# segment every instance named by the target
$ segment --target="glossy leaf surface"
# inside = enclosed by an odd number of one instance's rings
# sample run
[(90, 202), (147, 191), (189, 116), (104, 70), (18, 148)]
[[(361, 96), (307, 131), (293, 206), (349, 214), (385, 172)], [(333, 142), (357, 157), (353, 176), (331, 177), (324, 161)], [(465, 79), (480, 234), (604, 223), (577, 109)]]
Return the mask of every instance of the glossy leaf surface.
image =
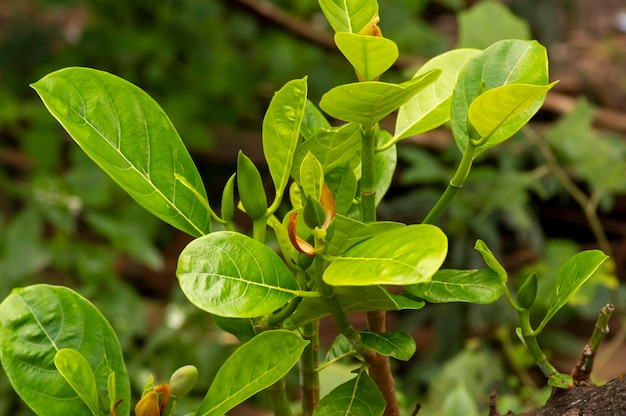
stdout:
[(362, 343), (367, 347), (383, 355), (390, 356), (399, 360), (408, 361), (414, 354), (416, 350), (416, 345), (414, 340), (408, 333), (399, 331), (395, 332), (375, 333), (367, 331), (361, 331), (360, 334)]
[(213, 314), (227, 317), (248, 318), (261, 316), (277, 310), (294, 297), (298, 289), (295, 279), (290, 271), (278, 255), (266, 246), (242, 234), (228, 231), (220, 231), (204, 236), (193, 241), (184, 249), (179, 258), (177, 272), (178, 279), (182, 290), (190, 301), (199, 308)]
[(397, 222), (391, 222), (381, 221), (369, 224), (347, 217), (338, 214), (335, 218), (335, 231), (327, 249), (328, 254), (337, 255), (362, 242), (378, 234), (395, 229), (405, 228), (405, 224)]
[(58, 351), (67, 348), (78, 351), (87, 361), (94, 372), (98, 391), (104, 394), (108, 391), (108, 379), (111, 372), (115, 372), (116, 399), (125, 399), (118, 407), (118, 414), (125, 416), (130, 414), (130, 385), (123, 359), (120, 345), (112, 328), (96, 308), (88, 301), (68, 288), (46, 285), (35, 285), (15, 290), (0, 304), (0, 361), (15, 390), (35, 413), (43, 415), (89, 415), (93, 414), (55, 366), (55, 357)]
[(337, 32), (334, 37), (335, 42), (338, 48), (347, 59), (364, 81), (370, 81), (374, 80), (391, 67), (398, 57), (399, 54), (397, 45), (391, 40), (383, 37), (373, 36), (344, 32)]
[(314, 411), (314, 416), (381, 416), (385, 408), (385, 402), (378, 388), (365, 371), (361, 371), (355, 378), (342, 384), (321, 399), (318, 408)]
[(470, 122), (482, 138), (489, 138), (488, 145), (492, 147), (509, 138), (523, 126), (528, 120), (525, 111), (539, 100), (543, 101), (547, 93), (556, 83), (552, 83), (545, 86), (541, 86), (529, 84), (510, 84), (488, 90), (476, 98), (470, 105), (468, 115)]
[(433, 303), (466, 302), (480, 304), (486, 304), (494, 302), (502, 295), (502, 283), (497, 273), (490, 269), (472, 270), (460, 270), (442, 269), (435, 273), (430, 281), (406, 286), (405, 289), (411, 294), (428, 302)]
[(238, 348), (226, 361), (216, 375), (207, 394), (196, 413), (197, 416), (222, 416), (231, 409), (258, 392), (272, 385), (284, 376), (297, 362), (303, 350), (308, 343), (295, 333), (283, 330), (272, 330), (263, 332)]
[(86, 358), (79, 352), (70, 348), (64, 348), (56, 352), (54, 359), (54, 364), (63, 377), (71, 386), (81, 399), (88, 407), (93, 415), (99, 416), (99, 402), (95, 376)]
[(425, 63), (416, 73), (414, 77), (420, 76), (433, 69), (438, 69), (442, 71), (438, 79), (426, 87), (418, 94), (414, 96), (399, 108), (395, 129), (394, 139), (398, 140), (430, 130), (441, 125), (450, 119), (450, 109), (452, 98), (452, 94), (460, 72), (468, 60), (480, 53), (479, 49), (456, 49), (437, 56)]
[(378, 13), (378, 2), (375, 0), (319, 0), (320, 7), (328, 22), (335, 32), (342, 32), (359, 33)]
[(434, 70), (401, 84), (394, 84), (375, 81), (353, 83), (341, 85), (332, 89), (322, 96), (320, 107), (331, 116), (340, 120), (357, 123), (367, 126), (371, 126), (397, 109), (414, 95), (428, 85), (436, 80), (440, 72), (439, 70)]
[(335, 286), (359, 286), (388, 284), (393, 285), (405, 285), (428, 281), (441, 266), (447, 253), (447, 238), (440, 229), (434, 226), (425, 224), (417, 224), (385, 232), (375, 236), (353, 247), (334, 260), (326, 270), (322, 278), (329, 284)]
[(262, 133), (263, 150), (275, 188), (277, 197), (282, 195), (288, 181), (292, 166), (294, 153), (298, 143), (301, 123), (304, 117), (307, 100), (307, 80), (305, 78), (298, 80), (293, 80), (284, 85), (273, 97), (263, 120)]
[(580, 288), (598, 269), (608, 258), (601, 250), (589, 250), (577, 254), (567, 261), (560, 271), (557, 280), (556, 291), (552, 298), (545, 316), (540, 326), (543, 327), (568, 301)]
[(305, 195), (319, 201), (321, 196), (321, 191), (324, 181), (324, 174), (322, 165), (310, 151), (304, 158), (300, 167), (300, 175), (302, 187)]
[(303, 119), (300, 128), (300, 133), (306, 141), (313, 136), (319, 131), (325, 129), (330, 129), (331, 126), (319, 109), (309, 100), (307, 98)]
[[(461, 151), (465, 149), (469, 140), (470, 126), (468, 119), (469, 108), (474, 99), (485, 91), (506, 85), (519, 83), (546, 86), (548, 82), (547, 50), (536, 41), (504, 40), (494, 44), (469, 60), (461, 72), (453, 93), (451, 109), (451, 124), (456, 143)], [(517, 122), (528, 121), (541, 106), (544, 100), (538, 100), (517, 116)], [(474, 157), (495, 144), (501, 142), (502, 138), (494, 136), (493, 140), (477, 148)]]
[(139, 88), (124, 80), (108, 73), (92, 69), (74, 67), (53, 72), (32, 85), (50, 112), (61, 124), (89, 157), (93, 160), (142, 206), (162, 220), (183, 231), (196, 237), (210, 232), (210, 216), (205, 188), (199, 174), (186, 148), (168, 117), (154, 100)]

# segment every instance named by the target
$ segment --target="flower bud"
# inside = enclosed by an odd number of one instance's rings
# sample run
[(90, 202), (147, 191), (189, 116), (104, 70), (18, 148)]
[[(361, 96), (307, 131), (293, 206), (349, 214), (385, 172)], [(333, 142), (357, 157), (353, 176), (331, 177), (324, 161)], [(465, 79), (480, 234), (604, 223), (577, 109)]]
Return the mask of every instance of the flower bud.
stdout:
[(537, 273), (533, 273), (529, 276), (528, 276), (522, 285), (517, 291), (516, 295), (519, 306), (525, 309), (529, 309), (531, 307), (535, 300), (537, 292)]
[(180, 368), (173, 373), (170, 379), (170, 396), (177, 398), (187, 395), (193, 388), (196, 384), (198, 379), (198, 371), (196, 367), (192, 365), (188, 365)]

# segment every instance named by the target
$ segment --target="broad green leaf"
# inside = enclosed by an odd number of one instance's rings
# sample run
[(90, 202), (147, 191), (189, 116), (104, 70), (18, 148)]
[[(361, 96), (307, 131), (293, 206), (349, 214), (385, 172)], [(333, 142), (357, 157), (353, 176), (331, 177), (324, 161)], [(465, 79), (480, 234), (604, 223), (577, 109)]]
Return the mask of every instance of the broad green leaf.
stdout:
[(195, 239), (182, 252), (178, 261), (177, 276), (182, 290), (191, 303), (201, 309), (213, 314), (226, 317), (245, 318), (257, 317), (274, 312), (298, 294), (298, 287), (294, 276), (277, 254), (266, 246), (240, 233), (229, 231), (220, 231)]
[(307, 99), (303, 119), (300, 128), (300, 133), (306, 141), (307, 140), (316, 134), (321, 130), (326, 130), (331, 128), (330, 124), (321, 112), (311, 101)]
[(493, 253), (488, 247), (482, 240), (477, 240), (475, 244), (475, 248), (481, 255), (486, 265), (497, 274), (500, 279), (502, 283), (506, 283), (508, 279), (508, 275), (506, 271), (502, 265), (498, 261)]
[(367, 331), (361, 331), (360, 334), (362, 343), (367, 347), (383, 355), (390, 356), (397, 359), (407, 361), (413, 356), (416, 350), (416, 345), (414, 340), (408, 333), (400, 331), (395, 332), (375, 333)]
[(497, 273), (490, 269), (470, 270), (459, 270), (443, 269), (436, 272), (430, 281), (404, 287), (410, 294), (431, 303), (468, 302), (478, 304), (486, 304), (494, 302), (502, 295), (502, 283)]
[[(471, 126), (468, 119), (469, 108), (474, 99), (485, 91), (506, 85), (519, 83), (546, 86), (548, 82), (548, 63), (546, 49), (536, 41), (504, 40), (494, 44), (469, 60), (464, 67), (460, 74), (452, 96), (451, 113), (451, 126), (456, 143), (460, 150), (464, 151), (468, 143)], [(529, 120), (541, 106), (542, 101), (538, 100), (517, 116), (518, 120)], [(488, 143), (477, 148), (474, 157), (490, 147)]]
[(450, 109), (453, 91), (459, 75), (467, 61), (482, 51), (475, 49), (456, 49), (437, 56), (425, 63), (416, 73), (413, 77), (417, 77), (433, 69), (438, 69), (442, 71), (438, 79), (426, 87), (399, 108), (395, 129), (394, 137), (395, 141), (433, 129), (441, 125), (450, 119)]
[(168, 117), (154, 100), (139, 88), (124, 80), (108, 73), (92, 69), (72, 67), (51, 73), (32, 85), (40, 96), (47, 108), (91, 159), (110, 176), (143, 207), (164, 221), (181, 230), (196, 237), (210, 232), (210, 209), (202, 180), (186, 148)]
[(360, 165), (360, 159), (361, 133), (357, 124), (351, 123), (339, 127), (320, 130), (313, 136), (297, 147), (294, 157), (293, 167), (291, 173), (293, 177), (299, 184), (303, 185), (300, 176), (300, 167), (304, 158), (309, 152), (313, 154), (321, 164), (324, 173), (341, 166), (348, 165), (354, 170)]
[[(335, 294), (345, 312), (362, 312), (378, 310), (390, 311), (393, 310), (419, 310), (425, 305), (424, 301), (414, 299), (400, 295), (396, 295), (389, 293), (383, 286), (367, 286), (363, 287), (339, 286), (335, 288)], [(330, 312), (325, 301), (319, 298), (304, 298), (295, 312), (286, 323), (291, 328), (298, 328), (304, 324), (324, 317), (330, 315)]]
[(432, 70), (418, 77), (400, 84), (385, 83), (377, 81), (361, 82), (341, 85), (332, 89), (322, 96), (319, 107), (334, 118), (345, 121), (358, 123), (368, 127), (373, 125), (397, 109), (418, 92), (436, 80), (441, 70)]
[(324, 183), (324, 174), (322, 165), (314, 155), (310, 152), (308, 152), (302, 161), (300, 168), (300, 175), (301, 185), (305, 196), (313, 198), (318, 201), (320, 200), (322, 187)]
[(494, 1), (481, 1), (469, 9), (461, 11), (458, 15), (459, 35), (458, 46), (484, 49), (498, 41), (505, 39), (520, 39), (525, 40), (532, 39), (528, 22), (512, 13), (510, 9), (500, 2)]
[(307, 100), (307, 77), (299, 80), (293, 80), (284, 85), (274, 96), (264, 117), (262, 128), (262, 141), (264, 153), (275, 188), (277, 201), (281, 197), (287, 184), (292, 167), (293, 159), (300, 135), (300, 127), (304, 116)]
[[(381, 152), (377, 152), (375, 155), (375, 161), (376, 193), (375, 197), (376, 205), (380, 203), (391, 185), (397, 164), (397, 153), (396, 146), (394, 145)], [(386, 131), (381, 131), (379, 137), (379, 143), (388, 141), (391, 137), (390, 133)]]
[(65, 348), (58, 350), (54, 358), (54, 364), (63, 377), (70, 385), (83, 402), (85, 403), (94, 416), (99, 416), (99, 402), (95, 376), (86, 358), (79, 352), (70, 348)]
[(385, 409), (386, 405), (381, 393), (375, 383), (371, 380), (366, 371), (360, 371), (355, 378), (344, 383), (334, 389), (320, 400), (319, 406), (312, 415), (316, 416), (381, 416)]
[(326, 361), (328, 362), (340, 357), (350, 354), (355, 353), (354, 346), (350, 342), (343, 334), (339, 334), (335, 339), (329, 348), (326, 354)]
[(598, 269), (608, 258), (601, 250), (589, 250), (577, 254), (567, 261), (561, 269), (557, 278), (556, 289), (545, 316), (542, 321), (540, 327), (543, 327), (568, 301), (581, 287)]
[(324, 281), (333, 286), (344, 286), (393, 285), (405, 285), (428, 281), (441, 266), (447, 254), (447, 239), (444, 233), (436, 226), (425, 224), (416, 224), (379, 234), (353, 247), (335, 259), (326, 270), (323, 276)]
[(342, 32), (359, 33), (378, 13), (378, 2), (375, 0), (319, 0), (319, 4), (322, 11), (330, 25), (335, 32)]
[(398, 47), (394, 42), (387, 38), (346, 32), (337, 32), (334, 37), (335, 42), (338, 48), (347, 59), (364, 81), (373, 81), (383, 73), (390, 68), (399, 56)]
[(543, 102), (547, 93), (557, 82), (544, 86), (528, 84), (510, 84), (488, 90), (479, 96), (471, 103), (468, 113), (469, 121), (481, 137), (488, 140), (484, 147), (485, 149), (496, 145), (511, 137), (529, 120), (525, 111), (538, 101)]
[(130, 384), (117, 337), (110, 325), (97, 309), (88, 301), (68, 288), (48, 285), (34, 285), (28, 287), (16, 289), (0, 304), (0, 361), (14, 389), (34, 412), (41, 415), (92, 415), (91, 411), (57, 370), (54, 361), (58, 351), (65, 348), (76, 350), (87, 360), (94, 373), (98, 391), (103, 393), (108, 391), (108, 379), (111, 372), (115, 373), (117, 390), (115, 394), (116, 399), (126, 399), (118, 406), (118, 415), (125, 416), (130, 414)]
[(270, 386), (286, 375), (297, 362), (302, 352), (308, 343), (295, 333), (284, 330), (269, 330), (261, 333), (237, 349), (226, 361), (216, 375), (208, 392), (195, 415), (200, 416), (221, 416), (256, 393)]
[(354, 246), (378, 234), (395, 229), (404, 228), (405, 224), (394, 222), (381, 221), (369, 224), (366, 224), (357, 220), (341, 215), (336, 215), (334, 223), (335, 230), (327, 248), (327, 253), (334, 256), (339, 255)]
[(331, 190), (334, 196), (336, 214), (345, 215), (350, 209), (355, 201), (355, 199), (358, 183), (353, 169), (347, 164), (331, 169), (325, 176), (325, 182)]

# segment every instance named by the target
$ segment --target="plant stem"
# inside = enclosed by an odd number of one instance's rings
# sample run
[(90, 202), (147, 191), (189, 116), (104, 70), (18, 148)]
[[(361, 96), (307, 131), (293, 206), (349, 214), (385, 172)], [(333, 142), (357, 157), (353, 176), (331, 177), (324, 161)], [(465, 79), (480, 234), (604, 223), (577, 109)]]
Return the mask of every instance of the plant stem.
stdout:
[(536, 337), (536, 331), (533, 331), (530, 321), (529, 313), (528, 309), (524, 309), (518, 312), (520, 321), (521, 333), (525, 344), (528, 350), (535, 361), (536, 364), (547, 378), (549, 378), (560, 373), (550, 364), (538, 343)]
[(470, 172), (476, 147), (471, 141), (469, 141), (463, 155), (456, 172), (443, 194), (439, 199), (431, 210), (424, 219), (422, 223), (427, 224), (432, 224), (436, 223), (450, 203), (451, 201), (458, 191), (463, 185)]
[(595, 358), (600, 345), (605, 336), (609, 331), (608, 322), (614, 310), (614, 306), (609, 304), (604, 307), (601, 310), (589, 341), (584, 347), (581, 359), (577, 362), (575, 367), (571, 374), (573, 381), (575, 385), (589, 385), (591, 372), (592, 372)]
[(306, 346), (301, 359), (301, 382), (302, 406), (303, 416), (312, 416), (318, 405), (320, 392), (319, 373), (317, 370), (319, 366), (319, 319), (313, 322), (305, 324), (302, 329), (302, 338), (311, 342)]
[[(368, 223), (376, 221), (376, 192), (375, 149), (377, 136), (378, 124), (368, 128), (363, 132), (361, 149), (362, 169), (360, 186), (361, 192), (361, 213), (363, 222)], [(387, 404), (384, 416), (399, 416), (399, 408), (395, 391), (395, 384), (392, 374), (388, 355), (384, 356), (369, 350), (367, 354), (363, 354), (366, 360), (370, 364), (369, 374), (380, 390)], [(366, 313), (369, 330), (373, 332), (385, 332), (386, 311), (371, 311)]]
[(253, 220), (253, 239), (264, 244), (266, 240), (267, 223), (267, 219), (264, 215), (263, 217), (259, 218)]
[(281, 378), (280, 380), (268, 388), (267, 389), (275, 416), (292, 416), (292, 412), (286, 392), (286, 383), (285, 378)]

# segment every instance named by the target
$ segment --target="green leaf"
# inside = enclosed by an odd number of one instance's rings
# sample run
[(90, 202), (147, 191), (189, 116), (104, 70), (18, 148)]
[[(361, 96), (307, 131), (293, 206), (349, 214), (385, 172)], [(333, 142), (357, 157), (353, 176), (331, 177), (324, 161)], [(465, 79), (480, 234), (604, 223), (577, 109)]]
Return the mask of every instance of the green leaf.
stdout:
[(248, 158), (242, 151), (238, 151), (236, 179), (240, 200), (247, 214), (253, 219), (258, 219), (264, 216), (267, 211), (267, 200), (261, 176), (257, 168), (250, 158)]
[(243, 343), (247, 342), (255, 336), (253, 322), (251, 319), (241, 318), (228, 318), (216, 315), (212, 315), (211, 318), (219, 327), (221, 329), (235, 336), (239, 341)]
[[(375, 152), (375, 166), (376, 188), (376, 196), (375, 200), (376, 206), (381, 202), (391, 185), (396, 170), (397, 162), (397, 153), (396, 146), (394, 145), (381, 152)], [(384, 130), (380, 132), (379, 139), (379, 143), (388, 141), (391, 137), (390, 133)]]
[(228, 180), (224, 187), (222, 194), (221, 205), (221, 216), (223, 220), (228, 221), (232, 221), (234, 216), (235, 205), (234, 198), (234, 186), (236, 178), (236, 174), (233, 174)]
[(441, 266), (446, 256), (447, 250), (447, 239), (444, 233), (436, 226), (425, 224), (416, 224), (385, 232), (375, 236), (353, 247), (332, 262), (325, 272), (323, 278), (329, 285), (338, 286), (360, 286), (388, 284), (393, 285), (407, 285), (429, 280), (432, 276)]
[(377, 386), (370, 378), (365, 371), (360, 371), (355, 378), (338, 386), (320, 400), (319, 407), (314, 411), (314, 416), (333, 416), (337, 415), (352, 416), (381, 416), (385, 409), (386, 405), (381, 393)]
[(320, 130), (313, 136), (297, 147), (294, 157), (293, 167), (291, 173), (296, 182), (303, 185), (300, 175), (300, 167), (304, 159), (309, 152), (314, 155), (321, 164), (324, 173), (341, 166), (348, 165), (354, 170), (360, 165), (360, 145), (361, 133), (357, 124), (351, 123), (339, 127)]
[(329, 348), (326, 354), (326, 361), (328, 362), (340, 357), (350, 354), (355, 353), (354, 346), (350, 342), (343, 334), (339, 334), (335, 339)]
[(319, 0), (320, 7), (328, 22), (335, 32), (344, 32), (357, 33), (363, 29), (378, 13), (378, 2), (375, 0)]
[(400, 84), (385, 83), (376, 81), (362, 82), (341, 85), (332, 89), (322, 96), (319, 107), (334, 118), (345, 121), (358, 123), (365, 126), (371, 126), (400, 107), (418, 92), (436, 80), (441, 70), (432, 70), (418, 77)]
[(324, 174), (322, 166), (316, 157), (310, 152), (308, 152), (302, 161), (300, 168), (300, 180), (302, 188), (306, 197), (310, 197), (318, 201), (320, 200), (322, 187), (324, 183)]
[[(469, 140), (471, 125), (468, 119), (469, 108), (474, 99), (487, 90), (510, 84), (529, 84), (543, 86), (548, 85), (548, 63), (546, 49), (536, 41), (504, 40), (494, 44), (469, 60), (464, 67), (460, 74), (452, 96), (451, 113), (451, 125), (454, 137), (459, 148), (463, 153)], [(537, 101), (516, 117), (519, 120), (529, 120), (540, 107), (543, 102)], [(477, 148), (474, 157), (490, 147), (488, 143)]]
[(370, 81), (374, 80), (391, 67), (399, 56), (398, 47), (393, 41), (383, 37), (364, 35), (346, 32), (337, 32), (334, 37), (335, 43), (341, 52), (360, 75), (364, 81)]
[(470, 105), (468, 115), (469, 121), (482, 138), (488, 140), (484, 147), (485, 149), (496, 145), (511, 137), (528, 121), (528, 115), (524, 112), (534, 104), (538, 102), (542, 103), (547, 93), (557, 82), (544, 86), (528, 84), (509, 84), (486, 91), (475, 99)]
[(272, 330), (261, 333), (237, 349), (226, 361), (216, 375), (207, 394), (201, 404), (199, 409), (195, 414), (199, 416), (221, 416), (256, 393), (270, 386), (287, 374), (296, 363), (305, 347), (309, 342), (302, 339), (295, 333), (283, 330)]
[(442, 71), (438, 79), (414, 96), (399, 108), (395, 129), (394, 137), (395, 141), (433, 129), (441, 125), (450, 119), (450, 109), (453, 91), (460, 73), (467, 61), (482, 51), (475, 49), (456, 49), (437, 56), (425, 63), (415, 74), (414, 78), (420, 76), (433, 69), (438, 69)]
[(442, 405), (442, 414), (448, 416), (479, 416), (480, 414), (477, 407), (476, 400), (470, 393), (470, 392), (463, 382), (461, 382), (450, 389), (446, 395)]
[(287, 184), (292, 167), (293, 159), (300, 135), (300, 127), (304, 116), (307, 100), (307, 77), (299, 80), (293, 80), (284, 85), (274, 96), (264, 117), (262, 128), (262, 138), (263, 150), (276, 191), (276, 202), (280, 200)]
[(55, 117), (90, 158), (108, 174), (143, 207), (164, 221), (194, 237), (210, 233), (210, 209), (202, 180), (186, 148), (168, 117), (153, 99), (139, 88), (124, 80), (108, 73), (92, 69), (72, 67), (51, 73), (32, 85), (50, 112)]
[[(396, 295), (389, 293), (383, 286), (367, 286), (363, 287), (341, 286), (335, 287), (335, 294), (344, 311), (349, 312), (362, 312), (378, 310), (390, 311), (393, 310), (419, 310), (425, 305), (424, 301), (414, 299), (400, 295)], [(304, 298), (296, 311), (287, 322), (290, 328), (298, 328), (304, 324), (324, 317), (330, 315), (330, 312), (325, 301), (319, 298)]]
[(459, 35), (459, 39), (458, 43), (459, 47), (467, 47), (483, 49), (498, 41), (505, 39), (519, 39), (526, 40), (531, 39), (530, 29), (528, 23), (523, 19), (517, 16), (508, 8), (504, 5), (496, 1), (481, 1), (469, 9), (461, 11), (458, 15)]
[(341, 215), (345, 215), (350, 209), (355, 201), (358, 182), (353, 169), (347, 164), (331, 169), (325, 176), (325, 181), (331, 190), (334, 196), (336, 214)]
[(363, 345), (383, 355), (392, 357), (400, 360), (407, 361), (413, 356), (416, 350), (416, 345), (414, 340), (408, 333), (400, 331), (396, 332), (375, 333), (367, 331), (361, 331), (360, 334)]
[(487, 304), (495, 302), (502, 294), (502, 283), (497, 273), (490, 269), (470, 270), (457, 270), (443, 269), (436, 272), (430, 281), (406, 286), (405, 289), (411, 294), (428, 302), (433, 303), (465, 302), (479, 304)]
[(226, 317), (248, 318), (257, 317), (274, 312), (298, 294), (298, 288), (295, 278), (279, 256), (266, 246), (240, 233), (228, 231), (219, 231), (192, 241), (182, 252), (178, 261), (177, 275), (181, 288), (189, 301), (199, 308), (213, 314)]
[(300, 134), (307, 140), (316, 134), (321, 130), (329, 129), (332, 127), (325, 117), (321, 112), (311, 101), (307, 99), (303, 119), (300, 128)]
[(502, 265), (498, 261), (493, 253), (482, 240), (477, 240), (475, 244), (475, 249), (481, 254), (486, 265), (497, 274), (500, 279), (502, 283), (506, 283), (508, 279), (508, 275), (506, 271)]
[(86, 358), (79, 352), (70, 348), (65, 348), (58, 350), (54, 358), (54, 363), (58, 371), (69, 384), (80, 398), (87, 406), (94, 416), (99, 416), (99, 402), (95, 376)]
[(130, 412), (130, 385), (119, 342), (111, 326), (95, 307), (85, 299), (68, 288), (48, 285), (35, 285), (15, 290), (0, 304), (0, 361), (14, 389), (36, 414), (71, 415), (91, 415), (92, 413), (80, 397), (57, 370), (54, 363), (57, 352), (65, 348), (70, 348), (79, 352), (94, 370), (98, 392), (107, 392), (109, 374), (114, 372), (117, 385), (116, 398), (125, 399), (118, 408), (118, 415), (127, 416)]
[(557, 313), (580, 288), (598, 269), (609, 257), (599, 250), (589, 250), (577, 254), (567, 261), (561, 269), (557, 278), (556, 290), (552, 298), (547, 312), (540, 325), (542, 327)]
[(335, 228), (333, 236), (327, 248), (327, 253), (334, 256), (339, 255), (354, 246), (381, 233), (395, 229), (405, 228), (405, 224), (394, 222), (380, 221), (369, 224), (364, 223), (342, 215), (336, 215), (334, 223)]

